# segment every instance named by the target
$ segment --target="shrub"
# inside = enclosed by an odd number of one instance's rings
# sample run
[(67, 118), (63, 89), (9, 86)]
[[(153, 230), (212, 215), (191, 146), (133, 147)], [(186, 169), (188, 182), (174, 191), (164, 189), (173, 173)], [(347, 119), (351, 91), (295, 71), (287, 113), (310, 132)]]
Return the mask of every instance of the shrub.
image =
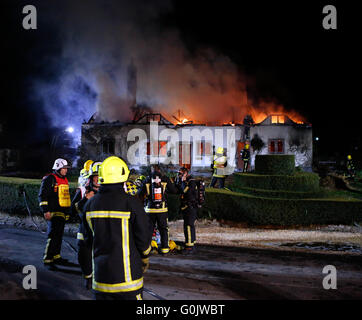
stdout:
[(303, 172), (299, 173), (299, 172), (293, 175), (266, 175), (256, 174), (236, 173), (233, 175), (234, 181), (235, 186), (241, 188), (251, 188), (269, 190), (289, 191), (308, 192), (317, 192), (319, 189), (319, 176), (314, 173)]
[(221, 219), (239, 222), (246, 222), (251, 225), (274, 225), (281, 226), (300, 225), (323, 224), (351, 224), (356, 221), (362, 221), (362, 201), (356, 200), (311, 199), (274, 199), (261, 197), (257, 197), (229, 191), (216, 189), (208, 189), (206, 195), (206, 206), (211, 209), (212, 217), (216, 219)]
[[(206, 188), (206, 203), (204, 207), (199, 210), (199, 218), (207, 218), (228, 220), (238, 222), (245, 222), (251, 225), (276, 225), (280, 226), (299, 225), (322, 224), (349, 224), (362, 221), (362, 201), (351, 199), (347, 200), (333, 199), (284, 199), (256, 196), (219, 189)], [(40, 180), (36, 180), (13, 178), (4, 178), (0, 177), (0, 211), (12, 214), (27, 214), (25, 203), (23, 198), (22, 189), (26, 191), (28, 201), (30, 209), (33, 215), (41, 215), (37, 197), (40, 185)], [(169, 213), (169, 220), (181, 219), (182, 215), (179, 211), (179, 195), (168, 195)], [(74, 196), (76, 186), (75, 182), (70, 184), (71, 197)]]
[(255, 172), (259, 174), (274, 175), (292, 175), (295, 171), (295, 155), (256, 155), (255, 160)]
[[(41, 182), (41, 179), (24, 179), (20, 178), (0, 177), (0, 212), (5, 212), (11, 214), (26, 215), (28, 214), (23, 194), (23, 191), (25, 191), (28, 204), (32, 214), (35, 215), (41, 215), (38, 199), (38, 194)], [(70, 183), (70, 191), (71, 199), (73, 198), (75, 193), (76, 187), (76, 183)]]

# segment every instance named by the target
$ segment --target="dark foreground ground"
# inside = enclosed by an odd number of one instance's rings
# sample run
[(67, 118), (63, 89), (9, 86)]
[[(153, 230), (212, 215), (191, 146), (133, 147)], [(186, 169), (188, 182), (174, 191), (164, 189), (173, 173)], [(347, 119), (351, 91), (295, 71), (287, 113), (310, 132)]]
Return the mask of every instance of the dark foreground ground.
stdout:
[[(362, 275), (361, 271), (362, 259), (361, 255), (346, 255), (297, 252), (281, 250), (228, 247), (205, 245), (200, 245), (196, 255), (184, 256), (175, 253), (166, 257), (154, 255), (150, 259), (150, 268), (145, 275), (145, 287), (168, 300), (232, 300), (255, 299), (362, 299)], [(69, 300), (92, 299), (92, 293), (83, 287), (80, 271), (77, 267), (65, 268), (61, 271), (49, 271), (44, 268), (41, 261), (45, 243), (45, 236), (39, 232), (3, 226), (0, 229), (0, 299), (64, 299)], [(34, 265), (37, 269), (37, 290), (26, 290), (21, 286), (25, 276), (22, 272), (24, 265)], [(323, 277), (322, 268), (327, 265), (334, 265), (337, 270), (337, 289), (325, 290), (322, 285)], [(67, 244), (63, 244), (62, 256), (76, 262), (76, 255)], [(64, 238), (76, 247), (76, 239), (68, 237)], [(144, 292), (144, 299), (151, 300), (156, 298)]]

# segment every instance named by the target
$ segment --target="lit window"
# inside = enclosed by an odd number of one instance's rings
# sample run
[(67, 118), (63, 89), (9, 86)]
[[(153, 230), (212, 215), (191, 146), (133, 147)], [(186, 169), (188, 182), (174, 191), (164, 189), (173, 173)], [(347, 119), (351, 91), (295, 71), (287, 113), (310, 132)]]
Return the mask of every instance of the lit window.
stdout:
[(268, 144), (269, 154), (284, 154), (284, 140), (282, 139), (272, 139), (270, 140), (269, 141), (269, 146)]

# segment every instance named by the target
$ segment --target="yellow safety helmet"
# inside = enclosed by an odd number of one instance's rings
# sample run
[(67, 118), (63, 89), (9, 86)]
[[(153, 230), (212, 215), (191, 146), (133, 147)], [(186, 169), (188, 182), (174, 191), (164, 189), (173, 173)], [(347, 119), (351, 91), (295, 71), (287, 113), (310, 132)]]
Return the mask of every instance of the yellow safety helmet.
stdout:
[(217, 154), (223, 154), (224, 152), (224, 148), (222, 147), (218, 147), (216, 153)]
[(84, 168), (88, 173), (91, 167), (94, 162), (93, 160), (87, 160), (84, 164)]
[(93, 163), (89, 171), (89, 173), (88, 177), (94, 175), (98, 175), (99, 173), (99, 169), (102, 163), (103, 162), (96, 162), (94, 163)]
[(349, 155), (347, 156), (348, 160), (351, 160), (353, 158), (351, 157), (353, 156)]
[(115, 156), (111, 156), (105, 159), (99, 169), (99, 182), (102, 184), (106, 184), (121, 183), (127, 181), (130, 173), (130, 171), (125, 161)]
[(130, 181), (127, 181), (126, 184), (126, 191), (127, 189), (126, 193), (132, 196), (133, 196), (137, 195), (139, 188), (137, 185)]
[(249, 144), (246, 144), (245, 147), (245, 149), (249, 149), (250, 145), (249, 147)]

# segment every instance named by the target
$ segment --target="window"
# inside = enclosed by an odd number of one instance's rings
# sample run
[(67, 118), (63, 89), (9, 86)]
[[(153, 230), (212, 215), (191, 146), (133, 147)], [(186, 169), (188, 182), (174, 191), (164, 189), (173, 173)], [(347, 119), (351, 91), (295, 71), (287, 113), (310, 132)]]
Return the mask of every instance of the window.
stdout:
[(115, 141), (111, 139), (106, 139), (108, 140), (104, 140), (102, 145), (103, 151), (103, 153), (108, 154), (114, 154), (115, 152)]
[(272, 124), (276, 124), (278, 123), (283, 124), (285, 123), (285, 119), (284, 115), (273, 115), (272, 114), (271, 119)]
[[(154, 141), (152, 150), (152, 154), (155, 155), (157, 154), (157, 147), (158, 149), (158, 155), (161, 156), (166, 156), (167, 154), (167, 141)], [(149, 142), (147, 142), (147, 155), (150, 156), (151, 154), (151, 143)]]
[(272, 154), (284, 154), (284, 140), (282, 139), (272, 139), (270, 140), (269, 141), (269, 153)]
[(179, 143), (179, 165), (185, 167), (189, 169), (191, 168), (191, 149), (192, 145), (187, 143)]

